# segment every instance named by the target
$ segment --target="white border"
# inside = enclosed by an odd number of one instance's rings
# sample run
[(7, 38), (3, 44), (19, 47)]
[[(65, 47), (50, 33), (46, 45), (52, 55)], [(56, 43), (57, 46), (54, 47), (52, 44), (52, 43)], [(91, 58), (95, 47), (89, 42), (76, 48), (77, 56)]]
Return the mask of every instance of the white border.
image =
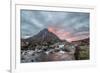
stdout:
[[(15, 5), (14, 10), (15, 8), (15, 13), (12, 13), (12, 24), (13, 24), (11, 28), (12, 28), (12, 36), (11, 34), (12, 38), (11, 37), (12, 41), (12, 47), (11, 51), (12, 55), (10, 56), (12, 56), (11, 61), (12, 65), (11, 63), (11, 69), (13, 70), (10, 70), (14, 73), (14, 72), (18, 72), (19, 73), (20, 71), (23, 72), (29, 71), (48, 70), (59, 69), (74, 68), (85, 67), (95, 65), (96, 62), (94, 61), (96, 60), (95, 57), (95, 12), (94, 8), (77, 7), (73, 6), (75, 7), (66, 6), (62, 7), (64, 6), (48, 6), (32, 5), (22, 5), (20, 4), (18, 5), (19, 4)], [(35, 63), (26, 63), (20, 64), (20, 48), (19, 50), (20, 46), (20, 9), (38, 10), (56, 11), (65, 11), (69, 12), (67, 11), (74, 12), (89, 12), (90, 14), (90, 39), (91, 37), (90, 42), (90, 60), (74, 61), (69, 61), (55, 62)]]

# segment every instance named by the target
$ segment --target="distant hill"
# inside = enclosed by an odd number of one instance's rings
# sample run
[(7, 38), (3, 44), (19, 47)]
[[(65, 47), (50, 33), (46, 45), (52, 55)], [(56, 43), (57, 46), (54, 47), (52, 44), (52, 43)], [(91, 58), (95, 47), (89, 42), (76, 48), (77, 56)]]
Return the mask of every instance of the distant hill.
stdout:
[(78, 40), (76, 41), (72, 41), (73, 44), (84, 45), (89, 45), (89, 41), (90, 39), (89, 38), (85, 38), (85, 39)]
[(44, 28), (46, 29), (41, 30), (38, 34), (34, 35), (34, 36), (27, 39), (26, 40), (28, 41), (40, 43), (41, 42), (50, 42), (53, 41), (51, 42), (56, 41), (62, 41), (58, 38), (60, 37), (58, 37), (53, 33), (49, 31), (47, 30), (49, 29)]
[[(37, 34), (29, 38), (25, 39), (21, 39), (21, 43), (24, 43), (20, 45), (26, 46), (30, 46), (29, 45), (33, 47), (33, 46), (37, 45), (41, 45), (45, 44), (49, 45), (59, 42), (64, 42), (69, 43), (65, 40), (61, 40), (58, 36), (51, 32), (47, 29), (46, 28), (42, 30)], [(26, 42), (27, 42), (27, 43), (26, 44)]]
[(62, 41), (58, 38), (60, 37), (58, 37), (53, 33), (49, 31), (47, 30), (49, 29), (44, 28), (46, 29), (41, 30), (38, 34), (32, 37), (32, 40), (41, 41), (41, 42), (46, 41), (46, 42), (55, 41)]

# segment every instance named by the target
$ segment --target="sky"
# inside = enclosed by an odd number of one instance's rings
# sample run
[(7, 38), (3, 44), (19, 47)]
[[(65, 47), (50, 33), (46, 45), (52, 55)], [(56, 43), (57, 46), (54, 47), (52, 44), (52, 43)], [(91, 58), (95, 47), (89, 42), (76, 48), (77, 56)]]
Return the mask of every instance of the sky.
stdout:
[(21, 22), (20, 20), (21, 26), (21, 38), (28, 38), (33, 36), (39, 33), (39, 32), (45, 28), (48, 28), (49, 31), (52, 32), (57, 35), (60, 39), (69, 41), (73, 41), (83, 39), (89, 37), (89, 19), (90, 21), (89, 17), (90, 15), (89, 13), (77, 12), (66, 12), (56, 11), (58, 12), (54, 11), (48, 11), (32, 10), (23, 10), (23, 8), (20, 12)]

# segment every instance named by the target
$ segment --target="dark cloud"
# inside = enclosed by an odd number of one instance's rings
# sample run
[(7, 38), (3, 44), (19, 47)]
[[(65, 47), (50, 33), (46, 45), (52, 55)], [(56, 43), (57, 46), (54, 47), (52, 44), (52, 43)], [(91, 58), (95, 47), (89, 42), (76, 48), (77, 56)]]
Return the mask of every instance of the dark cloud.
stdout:
[(22, 35), (20, 36), (24, 37), (28, 36), (32, 36), (36, 34), (41, 30), (45, 28), (52, 27), (56, 28), (56, 31), (60, 30), (61, 31), (66, 32), (70, 32), (70, 37), (77, 37), (81, 38), (83, 36), (88, 37), (89, 35), (89, 13), (75, 12), (62, 12), (58, 11), (60, 12), (50, 11), (44, 11), (28, 10), (21, 10), (21, 31)]

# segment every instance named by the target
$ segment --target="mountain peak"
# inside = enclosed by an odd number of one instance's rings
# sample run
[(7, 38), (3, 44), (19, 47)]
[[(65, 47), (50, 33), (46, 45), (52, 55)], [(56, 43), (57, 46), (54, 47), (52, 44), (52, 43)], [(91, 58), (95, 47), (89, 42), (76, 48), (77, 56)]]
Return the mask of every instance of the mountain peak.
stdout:
[(45, 28), (38, 33), (39, 34), (34, 35), (31, 39), (31, 41), (35, 41), (40, 43), (41, 42), (45, 41), (46, 42), (52, 42), (57, 41), (61, 41), (58, 36), (57, 37), (54, 33), (50, 32), (47, 28)]
[(41, 31), (49, 31), (47, 30), (49, 29), (45, 28)]
[(28, 39), (27, 40), (32, 44), (30, 45), (34, 45), (36, 43), (37, 44), (41, 44), (45, 43), (52, 44), (59, 42), (63, 42), (63, 41), (67, 43), (66, 40), (62, 40), (55, 34), (51, 32), (46, 28), (44, 28), (44, 29), (39, 32), (39, 33)]
[(46, 28), (45, 28), (41, 31), (39, 31), (43, 33), (44, 32), (48, 32), (50, 31)]

